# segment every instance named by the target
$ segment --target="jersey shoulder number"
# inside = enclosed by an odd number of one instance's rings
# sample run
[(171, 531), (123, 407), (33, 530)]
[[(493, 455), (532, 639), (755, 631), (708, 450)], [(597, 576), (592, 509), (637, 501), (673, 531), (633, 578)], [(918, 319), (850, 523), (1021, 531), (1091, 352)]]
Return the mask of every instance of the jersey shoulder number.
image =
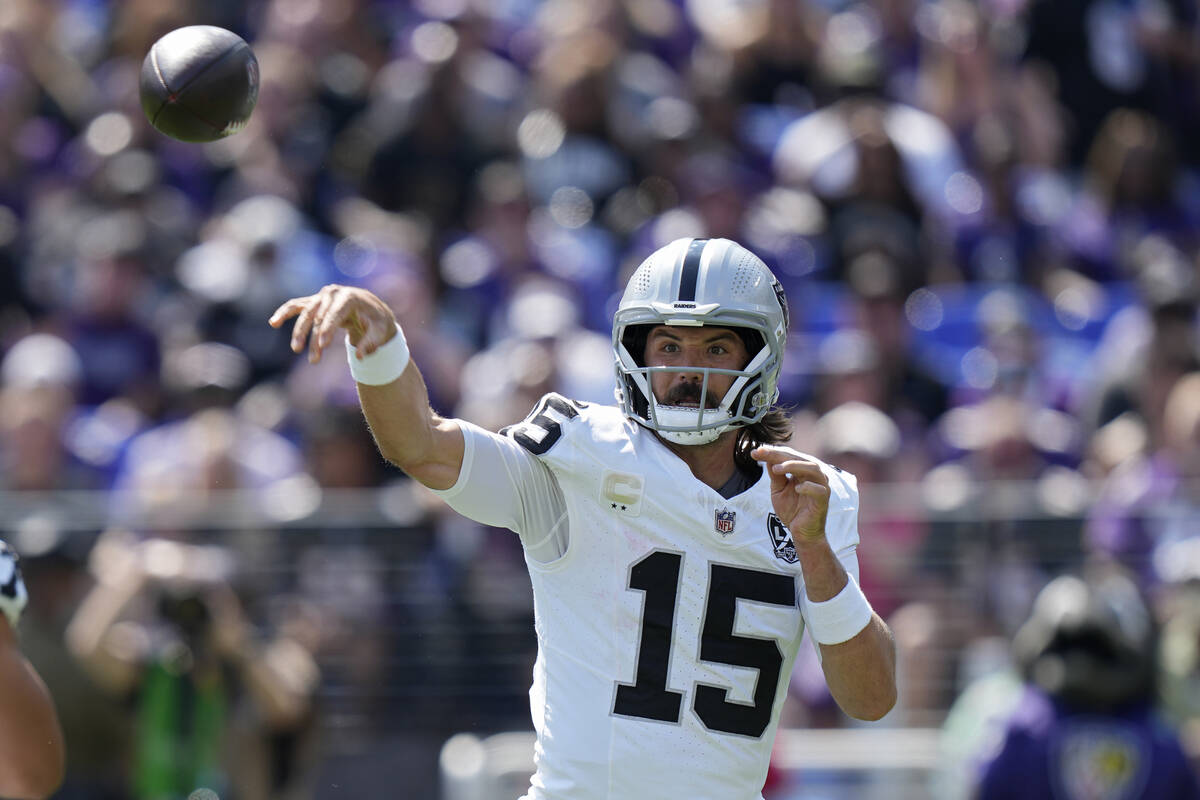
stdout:
[(558, 442), (562, 435), (562, 425), (578, 417), (580, 412), (588, 404), (577, 401), (570, 400), (556, 393), (549, 393), (543, 397), (526, 418), (522, 422), (502, 428), (499, 434), (509, 436), (535, 455), (541, 456), (546, 453)]

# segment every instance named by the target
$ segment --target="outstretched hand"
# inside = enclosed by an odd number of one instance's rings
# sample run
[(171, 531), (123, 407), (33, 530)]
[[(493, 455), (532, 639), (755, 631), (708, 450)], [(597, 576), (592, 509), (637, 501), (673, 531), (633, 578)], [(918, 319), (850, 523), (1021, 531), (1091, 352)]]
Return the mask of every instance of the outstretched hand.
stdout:
[(269, 317), (269, 324), (277, 329), (291, 317), (296, 317), (291, 339), (291, 349), (297, 353), (302, 352), (309, 340), (309, 361), (315, 363), (319, 361), (324, 350), (330, 343), (336, 328), (345, 328), (358, 358), (369, 355), (396, 335), (396, 320), (390, 308), (379, 297), (364, 289), (331, 284), (325, 286), (315, 294), (286, 301)]
[(762, 445), (751, 451), (751, 457), (764, 464), (771, 480), (771, 497), (774, 511), (792, 533), (797, 545), (801, 540), (814, 541), (824, 537), (830, 498), (829, 481), (818, 463), (790, 448)]

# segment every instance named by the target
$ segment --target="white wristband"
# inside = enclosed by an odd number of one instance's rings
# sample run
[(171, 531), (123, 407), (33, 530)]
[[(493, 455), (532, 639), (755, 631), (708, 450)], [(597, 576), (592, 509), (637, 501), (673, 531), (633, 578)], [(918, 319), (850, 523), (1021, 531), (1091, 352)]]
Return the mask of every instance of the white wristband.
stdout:
[(866, 597), (852, 575), (847, 574), (847, 585), (834, 597), (826, 601), (816, 602), (806, 599), (807, 613), (807, 620), (811, 634), (817, 643), (831, 645), (843, 643), (854, 637), (867, 626), (874, 614)]
[(403, 373), (410, 360), (410, 352), (402, 330), (397, 324), (395, 335), (374, 352), (359, 359), (356, 354), (356, 349), (350, 342), (349, 335), (345, 339), (348, 359), (351, 373), (357, 383), (375, 386), (385, 385), (394, 381)]

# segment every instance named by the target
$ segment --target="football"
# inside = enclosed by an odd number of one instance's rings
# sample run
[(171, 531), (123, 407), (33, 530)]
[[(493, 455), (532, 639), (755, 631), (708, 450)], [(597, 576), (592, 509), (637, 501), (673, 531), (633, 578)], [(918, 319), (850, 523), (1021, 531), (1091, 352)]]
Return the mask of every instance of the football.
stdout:
[(140, 98), (143, 111), (153, 127), (172, 138), (187, 142), (210, 142), (232, 135), (245, 127), (257, 100), (259, 85), (258, 63), (250, 46), (236, 34), (221, 27), (198, 25), (179, 28), (168, 33), (153, 44), (143, 63), (140, 78)]

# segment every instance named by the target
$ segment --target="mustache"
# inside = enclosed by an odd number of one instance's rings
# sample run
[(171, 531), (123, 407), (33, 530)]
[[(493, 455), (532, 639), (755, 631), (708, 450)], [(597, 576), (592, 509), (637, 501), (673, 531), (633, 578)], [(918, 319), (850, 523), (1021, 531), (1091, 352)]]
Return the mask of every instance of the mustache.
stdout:
[[(686, 402), (701, 404), (701, 387), (699, 383), (686, 382), (673, 385), (669, 390), (665, 401), (665, 405), (680, 405)], [(704, 409), (716, 409), (719, 405), (719, 401), (711, 392), (707, 392), (702, 405)]]

